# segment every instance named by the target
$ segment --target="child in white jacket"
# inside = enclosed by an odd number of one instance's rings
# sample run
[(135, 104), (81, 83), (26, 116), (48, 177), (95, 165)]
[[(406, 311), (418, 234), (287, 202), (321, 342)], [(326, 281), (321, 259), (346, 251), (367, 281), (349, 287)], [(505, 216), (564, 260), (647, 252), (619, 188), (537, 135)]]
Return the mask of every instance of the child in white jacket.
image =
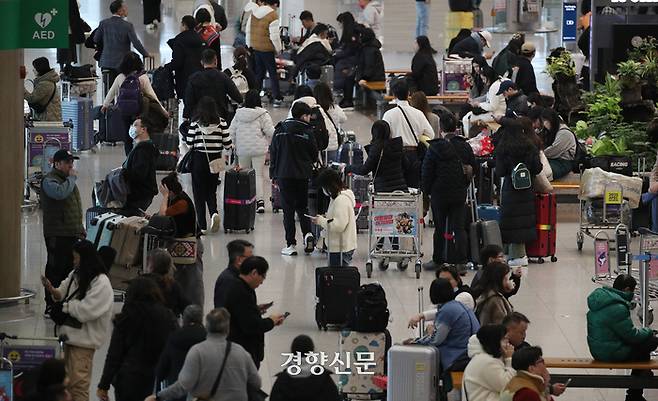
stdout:
[(316, 216), (312, 222), (321, 226), (327, 233), (328, 241), (327, 245), (329, 254), (330, 266), (348, 266), (351, 262), (355, 250), (357, 246), (357, 236), (356, 219), (354, 211), (355, 205), (355, 197), (352, 191), (346, 188), (339, 175), (335, 170), (329, 169), (325, 169), (318, 175), (318, 184), (327, 196), (331, 198), (328, 210), (325, 216)]
[(274, 127), (271, 117), (267, 111), (261, 107), (261, 102), (258, 90), (249, 90), (245, 96), (244, 107), (238, 109), (229, 128), (230, 137), (235, 148), (238, 168), (254, 168), (256, 176), (257, 213), (265, 213), (263, 184), (265, 179), (265, 166), (266, 156), (274, 131)]
[(479, 331), (469, 339), (468, 348), (468, 355), (471, 359), (464, 372), (462, 384), (462, 399), (470, 401), (499, 401), (501, 393), (511, 379), (515, 376), (516, 372), (511, 366), (511, 361), (514, 348), (508, 341), (506, 337), (506, 328), (502, 325), (486, 325), (481, 327)]

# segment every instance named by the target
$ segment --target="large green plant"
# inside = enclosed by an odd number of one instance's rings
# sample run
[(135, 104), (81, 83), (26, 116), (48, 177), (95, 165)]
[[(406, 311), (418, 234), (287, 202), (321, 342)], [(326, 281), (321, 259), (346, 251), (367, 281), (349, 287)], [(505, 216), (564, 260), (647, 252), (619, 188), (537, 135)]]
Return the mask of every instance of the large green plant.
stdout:
[[(620, 105), (621, 98), (620, 94), (621, 90), (619, 81), (609, 74), (607, 74), (604, 84), (595, 83), (593, 92), (583, 92), (583, 99), (587, 107), (587, 115), (591, 126), (597, 119), (603, 123), (603, 126), (622, 120), (622, 109)], [(593, 133), (594, 137), (599, 133)]]
[(632, 60), (626, 60), (628, 61), (621, 62), (617, 64), (617, 70), (622, 87), (633, 87), (638, 85), (642, 80), (645, 74), (645, 68), (642, 63)]
[(551, 57), (547, 65), (546, 72), (554, 79), (558, 77), (558, 76), (575, 77), (576, 73), (575, 65), (573, 61), (570, 53), (565, 51), (557, 57)]

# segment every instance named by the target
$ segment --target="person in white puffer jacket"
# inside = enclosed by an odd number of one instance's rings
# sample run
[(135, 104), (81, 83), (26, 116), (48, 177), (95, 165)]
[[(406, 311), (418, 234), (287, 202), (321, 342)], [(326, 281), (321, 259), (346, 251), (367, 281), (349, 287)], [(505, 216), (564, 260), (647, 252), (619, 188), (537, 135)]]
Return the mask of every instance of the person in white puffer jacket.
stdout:
[(244, 106), (238, 109), (229, 128), (229, 132), (234, 146), (237, 157), (237, 168), (251, 168), (255, 169), (256, 179), (257, 213), (264, 213), (264, 188), (266, 155), (274, 132), (274, 127), (271, 116), (262, 106), (258, 90), (253, 89), (246, 92)]
[(468, 343), (468, 355), (471, 359), (464, 372), (462, 383), (462, 399), (470, 401), (499, 401), (501, 393), (505, 388), (510, 380), (515, 376), (516, 372), (511, 366), (512, 355), (515, 348), (510, 344), (506, 336), (506, 328), (502, 325), (483, 325), (475, 335), (471, 336)]
[(113, 313), (114, 293), (109, 279), (105, 273), (106, 269), (93, 244), (86, 240), (80, 240), (73, 245), (73, 260), (74, 270), (63, 280), (58, 288), (54, 288), (48, 279), (42, 276), (41, 280), (45, 288), (52, 296), (55, 301), (62, 302), (61, 312), (69, 316), (61, 320), (57, 317), (64, 316), (55, 309), (49, 311), (51, 318), (57, 321), (59, 334), (66, 336), (64, 358), (67, 375), (70, 381), (69, 390), (74, 401), (88, 400), (94, 354), (106, 341), (111, 330), (111, 321)]

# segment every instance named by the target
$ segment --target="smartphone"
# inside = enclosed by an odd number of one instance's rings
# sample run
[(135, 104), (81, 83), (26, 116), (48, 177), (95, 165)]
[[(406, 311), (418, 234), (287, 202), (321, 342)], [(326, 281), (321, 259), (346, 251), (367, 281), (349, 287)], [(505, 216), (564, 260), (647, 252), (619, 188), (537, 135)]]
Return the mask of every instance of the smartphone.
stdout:
[(263, 305), (264, 308), (270, 308), (273, 304), (274, 302), (272, 301)]
[(570, 378), (564, 383), (564, 387), (567, 388), (570, 384), (572, 382), (572, 378)]
[(304, 214), (304, 216), (305, 216), (312, 219), (316, 218), (318, 216), (307, 215), (309, 214)]
[(285, 312), (283, 316), (284, 318), (284, 319), (288, 317), (290, 314), (290, 312)]

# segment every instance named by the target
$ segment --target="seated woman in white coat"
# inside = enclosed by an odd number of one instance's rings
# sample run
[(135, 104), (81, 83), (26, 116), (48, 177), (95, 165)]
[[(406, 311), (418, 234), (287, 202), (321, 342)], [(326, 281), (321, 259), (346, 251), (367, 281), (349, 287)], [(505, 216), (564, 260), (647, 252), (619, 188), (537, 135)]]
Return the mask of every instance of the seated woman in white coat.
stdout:
[(488, 123), (504, 116), (506, 112), (506, 102), (503, 95), (497, 95), (501, 82), (509, 79), (498, 76), (494, 70), (488, 66), (482, 66), (480, 72), (482, 79), (489, 88), (487, 93), (485, 102), (471, 101), (474, 111), (469, 112), (462, 118), (463, 126), (463, 132), (467, 135), (470, 129), (471, 124), (476, 121), (480, 121)]
[(506, 328), (502, 325), (483, 325), (475, 335), (470, 337), (468, 345), (468, 355), (471, 359), (464, 372), (462, 383), (462, 399), (470, 401), (499, 401), (501, 393), (511, 379), (515, 376), (516, 372), (511, 366), (511, 361), (514, 349), (506, 337)]

